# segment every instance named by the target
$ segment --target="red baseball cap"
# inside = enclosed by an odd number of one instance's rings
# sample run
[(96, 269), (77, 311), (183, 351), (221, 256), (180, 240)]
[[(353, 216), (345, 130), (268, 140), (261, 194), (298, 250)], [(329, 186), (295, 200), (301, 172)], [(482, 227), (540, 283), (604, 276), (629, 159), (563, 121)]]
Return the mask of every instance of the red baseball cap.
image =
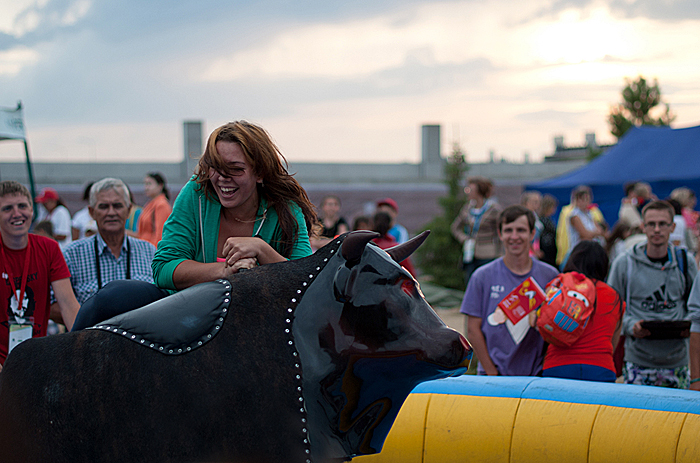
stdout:
[(43, 203), (49, 200), (58, 200), (59, 196), (56, 190), (49, 187), (44, 188), (39, 196), (35, 198), (36, 203)]
[(377, 200), (376, 206), (378, 207), (384, 205), (386, 205), (392, 208), (397, 212), (398, 212), (398, 206), (396, 202), (391, 198), (385, 198), (378, 201)]

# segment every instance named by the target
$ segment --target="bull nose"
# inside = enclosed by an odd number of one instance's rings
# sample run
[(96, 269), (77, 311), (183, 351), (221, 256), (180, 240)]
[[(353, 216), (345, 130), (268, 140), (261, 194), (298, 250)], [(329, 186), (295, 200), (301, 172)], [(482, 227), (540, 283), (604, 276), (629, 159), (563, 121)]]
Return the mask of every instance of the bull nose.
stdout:
[(460, 334), (460, 341), (463, 348), (465, 352), (465, 357), (460, 366), (468, 368), (473, 355), (473, 350), (469, 343), (464, 336)]
[(428, 345), (424, 345), (424, 359), (450, 369), (468, 368), (470, 360), (472, 356), (472, 348), (464, 336), (455, 330), (444, 326), (444, 330), (440, 330), (440, 334), (435, 338)]

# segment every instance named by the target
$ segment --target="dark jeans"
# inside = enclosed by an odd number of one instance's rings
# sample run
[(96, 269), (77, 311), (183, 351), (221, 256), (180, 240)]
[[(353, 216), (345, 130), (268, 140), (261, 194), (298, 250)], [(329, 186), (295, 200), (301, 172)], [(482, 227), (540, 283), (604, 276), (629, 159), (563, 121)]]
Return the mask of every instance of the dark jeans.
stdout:
[(615, 372), (602, 367), (584, 364), (572, 364), (570, 365), (564, 365), (543, 370), (543, 377), (557, 377), (561, 378), (582, 380), (606, 382), (616, 382), (616, 376)]
[(471, 262), (467, 264), (463, 264), (463, 269), (465, 273), (465, 285), (468, 285), (471, 276), (475, 270), (481, 266), (486, 264), (494, 260), (496, 258), (488, 259), (478, 259), (474, 258)]
[(115, 316), (147, 305), (169, 295), (169, 293), (150, 283), (136, 280), (115, 280), (106, 285), (91, 297), (81, 306), (71, 331), (77, 331), (97, 324)]

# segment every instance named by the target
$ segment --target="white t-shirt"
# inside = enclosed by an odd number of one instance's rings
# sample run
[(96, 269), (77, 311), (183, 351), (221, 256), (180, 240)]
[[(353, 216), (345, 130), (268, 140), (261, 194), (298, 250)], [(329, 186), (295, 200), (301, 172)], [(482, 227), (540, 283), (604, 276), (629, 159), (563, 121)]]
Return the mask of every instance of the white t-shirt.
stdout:
[(62, 249), (72, 242), (71, 223), (71, 217), (67, 208), (63, 206), (59, 205), (51, 212), (49, 212), (45, 219), (50, 220), (53, 226), (53, 231), (54, 235), (66, 235), (65, 240), (57, 240)]
[(79, 230), (79, 235), (78, 239), (81, 239), (85, 237), (85, 233), (86, 227), (94, 221), (91, 217), (89, 213), (88, 207), (86, 206), (74, 214), (72, 221), (72, 227)]
[(567, 227), (569, 235), (569, 252), (581, 241), (581, 237), (571, 223), (571, 219), (574, 217), (579, 217), (584, 228), (589, 231), (595, 231), (597, 226), (589, 212), (585, 212), (577, 208), (573, 208), (568, 218)]
[(687, 248), (686, 239), (686, 225), (685, 218), (681, 215), (674, 215), (674, 222), (676, 226), (674, 232), (669, 236), (669, 241), (676, 246), (681, 246)]

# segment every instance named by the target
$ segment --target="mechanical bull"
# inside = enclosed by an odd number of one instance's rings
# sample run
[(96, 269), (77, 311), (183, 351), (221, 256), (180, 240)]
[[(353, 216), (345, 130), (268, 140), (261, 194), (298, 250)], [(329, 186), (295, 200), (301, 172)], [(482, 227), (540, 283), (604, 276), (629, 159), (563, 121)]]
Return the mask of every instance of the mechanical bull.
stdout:
[(460, 334), (446, 327), (425, 301), (411, 275), (397, 263), (403, 260), (421, 244), (428, 232), (386, 252), (368, 243), (376, 234), (369, 232), (355, 232), (338, 238), (308, 258), (256, 268), (219, 281), (198, 285), (149, 305), (108, 320), (84, 331), (25, 341), (11, 353), (0, 376), (0, 462), (14, 462), (326, 462), (379, 452), (401, 405), (414, 386), (424, 381), (464, 373), (472, 350)]

